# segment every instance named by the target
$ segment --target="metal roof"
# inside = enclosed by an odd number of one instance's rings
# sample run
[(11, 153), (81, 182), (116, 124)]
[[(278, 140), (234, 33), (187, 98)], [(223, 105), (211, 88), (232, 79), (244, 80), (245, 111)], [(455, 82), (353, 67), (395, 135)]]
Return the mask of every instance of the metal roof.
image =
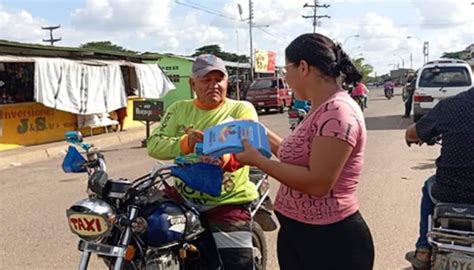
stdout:
[(107, 50), (102, 50), (86, 48), (65, 47), (36, 44), (23, 43), (5, 40), (0, 40), (0, 54), (27, 56), (40, 56), (53, 57), (76, 58), (95, 58), (123, 60), (136, 61), (140, 62), (143, 60), (156, 60), (158, 57), (151, 55), (145, 55), (133, 53)]

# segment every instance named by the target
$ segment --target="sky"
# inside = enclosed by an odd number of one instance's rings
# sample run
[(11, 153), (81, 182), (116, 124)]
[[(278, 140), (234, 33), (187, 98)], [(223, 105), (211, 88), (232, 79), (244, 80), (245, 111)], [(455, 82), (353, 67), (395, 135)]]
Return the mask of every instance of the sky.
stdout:
[[(201, 46), (218, 43), (224, 51), (249, 55), (250, 49), (248, 17), (249, 0), (25, 0), (0, 0), (0, 39), (22, 42), (45, 44), (42, 40), (49, 38), (49, 32), (41, 30), (41, 26), (61, 25), (60, 29), (54, 31), (54, 37), (63, 39), (55, 45), (76, 47), (86, 42), (107, 40), (128, 49), (145, 52), (171, 53), (181, 55), (191, 55)], [(423, 64), (422, 47), (424, 41), (429, 42), (430, 60), (439, 58), (443, 53), (462, 50), (474, 42), (474, 0), (320, 0), (319, 4), (329, 4), (328, 8), (318, 8), (318, 15), (327, 15), (331, 18), (322, 18), (316, 32), (323, 34), (342, 44), (345, 51), (353, 57), (364, 57), (365, 62), (375, 67), (375, 75), (385, 74), (395, 67), (418, 68)], [(284, 50), (289, 43), (301, 34), (313, 32), (312, 19), (304, 19), (302, 15), (312, 15), (312, 9), (303, 7), (305, 3), (313, 4), (313, 0), (254, 0), (253, 48), (276, 51), (278, 65), (284, 65)], [(242, 6), (242, 21), (239, 15), (237, 4)]]

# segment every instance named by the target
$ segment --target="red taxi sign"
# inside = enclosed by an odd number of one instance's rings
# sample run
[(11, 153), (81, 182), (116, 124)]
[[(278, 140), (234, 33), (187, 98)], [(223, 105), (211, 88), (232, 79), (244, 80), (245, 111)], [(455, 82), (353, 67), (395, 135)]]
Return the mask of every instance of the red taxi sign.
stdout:
[(106, 220), (102, 216), (86, 214), (72, 214), (68, 216), (69, 225), (72, 232), (85, 237), (90, 237), (102, 235), (108, 231), (109, 227)]

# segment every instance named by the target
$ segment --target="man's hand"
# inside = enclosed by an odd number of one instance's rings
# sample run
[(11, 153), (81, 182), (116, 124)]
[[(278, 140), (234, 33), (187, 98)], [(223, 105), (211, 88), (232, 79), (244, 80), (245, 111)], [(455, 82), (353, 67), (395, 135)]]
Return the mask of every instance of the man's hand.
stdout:
[(198, 143), (199, 143), (203, 141), (203, 137), (204, 133), (202, 131), (198, 130), (195, 130), (188, 134), (188, 146), (192, 149), (194, 149), (197, 142)]
[(415, 123), (411, 125), (406, 129), (405, 138), (405, 140), (408, 146), (410, 147), (413, 143), (417, 144), (421, 146), (423, 143), (419, 138), (417, 134), (416, 128), (416, 124)]

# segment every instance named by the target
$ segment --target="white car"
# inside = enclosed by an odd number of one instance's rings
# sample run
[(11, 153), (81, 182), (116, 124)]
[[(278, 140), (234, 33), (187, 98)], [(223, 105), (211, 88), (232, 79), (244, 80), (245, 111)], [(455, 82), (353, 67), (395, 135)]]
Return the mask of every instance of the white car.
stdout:
[(467, 90), (474, 86), (472, 70), (470, 66), (465, 61), (456, 59), (442, 59), (428, 62), (418, 71), (415, 91), (413, 97), (413, 101), (414, 121), (417, 121), (441, 100), (450, 97)]

